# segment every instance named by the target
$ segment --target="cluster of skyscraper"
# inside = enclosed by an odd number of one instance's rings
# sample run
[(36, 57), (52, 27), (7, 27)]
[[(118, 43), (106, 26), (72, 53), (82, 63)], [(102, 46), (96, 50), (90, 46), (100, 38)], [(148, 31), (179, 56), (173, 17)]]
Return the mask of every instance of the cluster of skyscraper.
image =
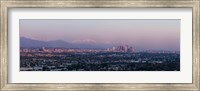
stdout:
[(126, 43), (125, 45), (114, 47), (110, 48), (112, 49), (107, 49), (107, 50), (115, 52), (134, 52), (134, 50), (131, 46), (130, 48)]

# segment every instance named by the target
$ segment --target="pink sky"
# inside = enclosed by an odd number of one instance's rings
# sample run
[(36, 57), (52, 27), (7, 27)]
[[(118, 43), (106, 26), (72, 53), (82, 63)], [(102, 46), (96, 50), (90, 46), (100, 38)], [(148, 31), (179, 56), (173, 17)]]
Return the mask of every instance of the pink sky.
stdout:
[(174, 50), (180, 50), (180, 20), (176, 20), (150, 19), (143, 20), (139, 19), (113, 19), (115, 20), (109, 19), (92, 19), (86, 20), (82, 19), (55, 20), (57, 19), (51, 20), (41, 20), (33, 19), (35, 20), (22, 19), (24, 20), (20, 20), (20, 36), (38, 40), (48, 41), (51, 40), (63, 40), (67, 42), (76, 43), (87, 43), (108, 44), (116, 45), (118, 44), (127, 43), (132, 46), (138, 46), (142, 48), (149, 49), (153, 49)]

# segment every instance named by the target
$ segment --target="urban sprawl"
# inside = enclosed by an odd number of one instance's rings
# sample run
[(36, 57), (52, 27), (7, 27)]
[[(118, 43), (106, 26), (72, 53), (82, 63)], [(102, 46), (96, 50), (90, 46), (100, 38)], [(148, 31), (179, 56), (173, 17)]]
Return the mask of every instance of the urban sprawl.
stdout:
[(124, 45), (122, 46), (114, 47), (106, 49), (88, 49), (80, 48), (51, 48), (45, 47), (31, 48), (20, 48), (20, 71), (180, 71), (180, 53), (178, 52), (173, 51), (153, 50), (134, 51), (133, 47), (129, 47), (128, 45)]

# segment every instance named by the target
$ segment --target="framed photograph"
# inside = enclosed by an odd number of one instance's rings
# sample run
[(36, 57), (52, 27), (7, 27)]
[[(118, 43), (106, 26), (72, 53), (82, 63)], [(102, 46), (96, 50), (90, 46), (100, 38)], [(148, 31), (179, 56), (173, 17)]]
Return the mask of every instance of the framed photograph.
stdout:
[(160, 0), (156, 1), (152, 0), (115, 0), (117, 1), (110, 0), (106, 1), (102, 0), (97, 1), (89, 0), (84, 1), (80, 0), (29, 0), (1, 0), (1, 12), (0, 55), (0, 91), (18, 90), (22, 91), (37, 90), (49, 90), (53, 91), (62, 90), (68, 91), (75, 90), (103, 91), (124, 90), (171, 90), (176, 91), (180, 90), (195, 91), (200, 91), (199, 76), (200, 78), (200, 47), (199, 42), (200, 34), (199, 30), (200, 12), (200, 0), (187, 0), (183, 1), (177, 0)]

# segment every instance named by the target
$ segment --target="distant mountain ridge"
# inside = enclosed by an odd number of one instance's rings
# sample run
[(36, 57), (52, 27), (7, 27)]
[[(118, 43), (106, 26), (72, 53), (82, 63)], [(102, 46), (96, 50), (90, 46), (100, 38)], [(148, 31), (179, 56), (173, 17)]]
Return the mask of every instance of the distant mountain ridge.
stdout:
[(47, 41), (43, 41), (31, 39), (24, 37), (20, 37), (20, 47), (24, 47), (28, 48), (35, 47), (55, 47), (70, 48), (102, 48), (104, 47), (96, 46), (98, 45), (86, 44), (75, 44), (66, 42), (61, 40)]
[[(20, 37), (20, 47), (23, 48), (29, 48), (44, 47), (50, 47), (55, 48), (53, 47), (60, 48), (81, 48), (96, 49), (104, 49), (111, 48), (114, 46), (110, 44), (105, 44), (89, 43), (74, 43), (66, 42), (62, 40), (44, 41), (32, 39), (24, 37)], [(141, 47), (133, 46), (134, 50), (139, 51), (143, 50), (146, 48)], [(157, 49), (146, 49), (147, 50), (159, 50)], [(167, 50), (165, 49), (159, 49), (160, 50)], [(181, 51), (179, 50), (175, 50), (176, 51)], [(173, 50), (171, 50), (171, 51), (175, 51)], [(116, 47), (115, 45), (114, 47)], [(168, 51), (170, 51), (169, 49)]]

